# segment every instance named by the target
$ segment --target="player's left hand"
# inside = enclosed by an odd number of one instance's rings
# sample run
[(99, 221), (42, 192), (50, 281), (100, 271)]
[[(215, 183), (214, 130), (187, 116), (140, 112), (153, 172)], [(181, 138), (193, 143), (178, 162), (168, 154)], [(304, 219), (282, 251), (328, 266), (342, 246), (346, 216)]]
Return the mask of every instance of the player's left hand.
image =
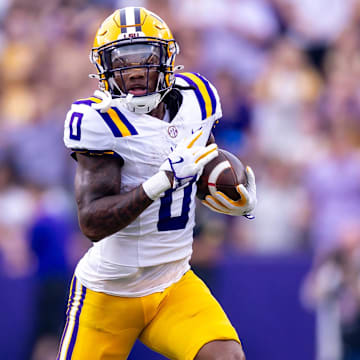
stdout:
[(255, 176), (251, 168), (248, 166), (246, 167), (247, 183), (245, 187), (243, 184), (238, 185), (236, 189), (240, 196), (239, 200), (235, 201), (231, 199), (226, 195), (223, 192), (217, 191), (213, 195), (207, 195), (202, 202), (205, 206), (216, 212), (234, 216), (244, 216), (249, 219), (253, 219), (255, 217), (252, 213), (255, 207), (257, 202), (256, 193), (256, 189)]

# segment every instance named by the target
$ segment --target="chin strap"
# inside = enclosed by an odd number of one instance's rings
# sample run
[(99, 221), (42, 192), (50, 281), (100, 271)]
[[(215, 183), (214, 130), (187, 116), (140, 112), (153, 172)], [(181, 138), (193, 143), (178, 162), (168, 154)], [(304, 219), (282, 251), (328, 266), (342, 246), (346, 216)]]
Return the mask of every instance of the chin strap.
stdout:
[(133, 96), (132, 94), (128, 94), (125, 98), (119, 98), (113, 99), (109, 91), (105, 90), (104, 91), (98, 90), (94, 91), (94, 95), (102, 100), (100, 103), (93, 103), (92, 106), (94, 109), (98, 110), (102, 113), (104, 113), (108, 111), (112, 106), (116, 106), (123, 103), (127, 104), (131, 102)]
[(93, 103), (92, 106), (94, 109), (99, 110), (100, 110), (101, 113), (103, 113), (107, 112), (110, 108), (113, 100), (111, 94), (106, 90), (103, 91), (97, 90), (94, 93), (94, 95), (102, 100), (100, 103)]

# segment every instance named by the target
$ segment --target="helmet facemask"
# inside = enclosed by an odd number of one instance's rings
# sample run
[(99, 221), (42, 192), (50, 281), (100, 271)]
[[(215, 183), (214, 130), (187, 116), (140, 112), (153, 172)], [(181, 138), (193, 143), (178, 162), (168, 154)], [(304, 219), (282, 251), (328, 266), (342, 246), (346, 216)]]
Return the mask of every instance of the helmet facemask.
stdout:
[(147, 113), (154, 109), (161, 101), (166, 94), (172, 87), (174, 82), (173, 69), (174, 58), (178, 52), (178, 47), (174, 40), (170, 41), (156, 39), (152, 40), (148, 38), (132, 38), (134, 39), (119, 40), (101, 47), (92, 50), (91, 59), (98, 69), (101, 87), (109, 91), (113, 99), (125, 100), (129, 110), (139, 113)]

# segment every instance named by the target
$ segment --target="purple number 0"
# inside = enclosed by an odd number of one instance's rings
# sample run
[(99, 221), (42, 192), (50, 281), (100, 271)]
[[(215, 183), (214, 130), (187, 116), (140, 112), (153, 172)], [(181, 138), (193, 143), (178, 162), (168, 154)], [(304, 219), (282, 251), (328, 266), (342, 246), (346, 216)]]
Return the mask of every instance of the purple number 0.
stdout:
[(73, 112), (71, 116), (70, 123), (69, 122), (70, 132), (70, 139), (76, 140), (79, 141), (81, 137), (81, 123), (83, 116), (83, 114), (78, 112)]
[(161, 201), (159, 212), (159, 219), (157, 225), (158, 231), (166, 231), (184, 229), (189, 219), (189, 214), (191, 199), (191, 195), (194, 181), (191, 181), (184, 189), (184, 196), (182, 202), (182, 209), (180, 216), (171, 217), (171, 205), (173, 200), (172, 195), (174, 191), (173, 189), (166, 190), (164, 196), (160, 198), (160, 203)]

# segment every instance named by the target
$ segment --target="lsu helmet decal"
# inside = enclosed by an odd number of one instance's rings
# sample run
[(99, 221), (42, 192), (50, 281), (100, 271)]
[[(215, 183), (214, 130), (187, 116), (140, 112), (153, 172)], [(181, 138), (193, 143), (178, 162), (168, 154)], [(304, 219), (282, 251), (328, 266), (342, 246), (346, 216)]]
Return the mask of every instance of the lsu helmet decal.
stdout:
[[(175, 64), (175, 58), (179, 51), (179, 47), (173, 37), (169, 28), (161, 18), (147, 9), (140, 7), (125, 7), (116, 11), (104, 20), (96, 34), (90, 55), (90, 59), (97, 69), (97, 75), (91, 75), (99, 79), (99, 86), (102, 91), (111, 95), (111, 99), (122, 99), (131, 111), (138, 113), (148, 113), (158, 105), (166, 94), (172, 87), (175, 81), (174, 72), (177, 68)], [(124, 78), (135, 69), (143, 71), (145, 80), (142, 89), (128, 89)], [(150, 77), (154, 76), (156, 72), (157, 81), (153, 89), (149, 87)]]

